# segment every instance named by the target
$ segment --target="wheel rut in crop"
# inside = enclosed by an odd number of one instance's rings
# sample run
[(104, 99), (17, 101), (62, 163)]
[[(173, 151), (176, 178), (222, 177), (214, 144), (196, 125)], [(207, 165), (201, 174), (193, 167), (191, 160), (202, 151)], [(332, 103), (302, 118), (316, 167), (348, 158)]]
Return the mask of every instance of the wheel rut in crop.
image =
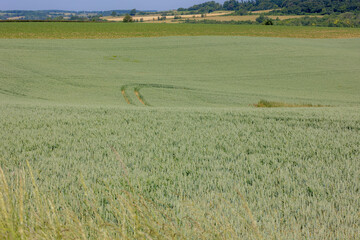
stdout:
[(47, 100), (49, 99), (38, 97), (32, 96), (21, 93), (20, 93), (13, 91), (5, 89), (0, 88), (0, 94), (2, 94), (10, 96), (22, 97), (27, 98), (34, 99)]
[(121, 92), (127, 104), (134, 105), (136, 105), (131, 99), (128, 94), (128, 89), (132, 89), (133, 90), (136, 97), (141, 104), (145, 106), (151, 106), (151, 105), (144, 97), (141, 93), (140, 90), (144, 88), (152, 88), (167, 89), (171, 89), (190, 90), (194, 90), (190, 88), (176, 86), (172, 85), (156, 84), (126, 84), (128, 85), (123, 85), (121, 88)]
[(27, 95), (20, 93), (19, 93), (5, 89), (1, 89), (0, 87), (0, 93), (7, 95), (13, 96), (28, 97)]
[(128, 105), (129, 104), (133, 104), (130, 100), (130, 99), (127, 94), (126, 91), (126, 86), (122, 86), (121, 91), (122, 94), (124, 98)]
[(140, 94), (139, 90), (136, 90), (135, 88), (134, 92), (136, 96), (140, 102), (141, 103), (146, 106), (148, 105), (149, 106), (149, 104), (147, 104), (144, 100), (143, 96)]

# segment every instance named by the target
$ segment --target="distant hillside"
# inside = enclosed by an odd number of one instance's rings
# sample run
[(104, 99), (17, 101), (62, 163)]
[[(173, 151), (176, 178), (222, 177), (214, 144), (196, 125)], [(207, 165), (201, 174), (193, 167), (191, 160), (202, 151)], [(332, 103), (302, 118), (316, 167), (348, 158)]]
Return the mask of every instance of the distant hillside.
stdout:
[[(122, 15), (130, 13), (133, 10), (120, 10), (98, 11), (77, 11), (55, 10), (38, 10), (34, 11), (26, 10), (11, 10), (7, 11), (0, 11), (0, 20), (82, 20), (86, 21), (93, 20), (99, 20), (99, 18), (103, 16), (118, 15)], [(156, 12), (156, 10), (143, 10), (138, 12), (139, 15), (148, 13), (149, 12)]]
[(360, 0), (283, 0), (281, 5), (279, 7), (283, 8), (282, 12), (290, 14), (318, 13), (323, 14), (339, 13), (350, 12), (360, 12)]
[(288, 14), (297, 14), (299, 15), (315, 13), (322, 14), (343, 13), (346, 12), (360, 12), (360, 0), (255, 0), (245, 1), (229, 0), (224, 2), (224, 4), (217, 3), (214, 1), (210, 1), (187, 8), (179, 8), (178, 11), (195, 11), (201, 13), (207, 13), (219, 10), (225, 10), (238, 11), (243, 10), (252, 11), (261, 10), (278, 9), (277, 12)]

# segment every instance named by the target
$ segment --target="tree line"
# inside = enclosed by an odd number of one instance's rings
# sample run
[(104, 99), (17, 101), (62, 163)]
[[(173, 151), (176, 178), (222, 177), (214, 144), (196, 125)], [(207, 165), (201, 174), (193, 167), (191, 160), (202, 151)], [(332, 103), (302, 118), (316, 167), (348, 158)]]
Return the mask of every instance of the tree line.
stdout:
[(214, 11), (225, 10), (238, 12), (262, 10), (268, 10), (273, 9), (274, 13), (281, 14), (294, 14), (298, 15), (313, 14), (330, 14), (335, 13), (356, 12), (360, 12), (360, 0), (250, 0), (248, 1), (228, 0), (221, 4), (214, 1), (210, 1), (187, 8), (179, 8), (178, 11), (189, 11), (195, 13), (210, 13)]

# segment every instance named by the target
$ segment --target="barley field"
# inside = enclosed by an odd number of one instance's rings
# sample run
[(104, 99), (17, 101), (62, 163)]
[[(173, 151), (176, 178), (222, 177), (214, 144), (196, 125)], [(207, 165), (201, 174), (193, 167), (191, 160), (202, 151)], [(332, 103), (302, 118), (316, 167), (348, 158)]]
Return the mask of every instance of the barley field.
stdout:
[[(105, 39), (90, 39), (96, 31), (76, 37), (80, 39), (58, 39), (67, 37), (67, 31), (36, 33), (43, 25), (34, 24), (24, 36), (43, 39), (15, 39), (21, 31), (11, 33), (0, 24), (0, 31), (9, 32), (0, 42), (0, 239), (356, 239), (360, 234), (360, 87), (360, 39), (315, 39), (297, 38), (302, 28), (293, 28), (294, 38), (238, 36), (178, 36), (129, 38)], [(350, 29), (334, 29), (333, 35), (325, 28), (316, 32), (337, 38), (341, 31), (358, 31)], [(143, 24), (151, 29), (161, 25)], [(13, 23), (20, 29), (26, 25)], [(158, 36), (170, 33), (158, 31)], [(134, 29), (132, 35), (140, 25), (134, 25)]]

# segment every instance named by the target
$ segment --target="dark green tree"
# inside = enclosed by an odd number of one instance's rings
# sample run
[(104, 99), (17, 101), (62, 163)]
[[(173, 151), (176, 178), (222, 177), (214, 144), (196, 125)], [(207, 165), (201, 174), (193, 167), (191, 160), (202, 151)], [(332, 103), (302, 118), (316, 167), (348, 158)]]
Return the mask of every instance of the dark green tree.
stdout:
[(261, 14), (257, 19), (256, 17), (256, 22), (261, 23), (265, 22), (267, 20), (267, 16), (266, 18), (264, 14)]
[(273, 25), (273, 23), (272, 19), (266, 19), (264, 23), (266, 25)]
[(229, 1), (225, 1), (223, 5), (223, 9), (226, 10), (232, 11), (237, 10), (239, 6), (239, 2), (236, 0), (227, 0)]
[(137, 11), (136, 9), (132, 9), (130, 12), (130, 14), (131, 16), (135, 16)]
[(127, 13), (123, 19), (123, 22), (126, 23), (133, 22), (133, 18), (128, 14)]
[(244, 9), (240, 9), (234, 13), (237, 15), (244, 16), (244, 15), (248, 15), (250, 13), (246, 10)]

